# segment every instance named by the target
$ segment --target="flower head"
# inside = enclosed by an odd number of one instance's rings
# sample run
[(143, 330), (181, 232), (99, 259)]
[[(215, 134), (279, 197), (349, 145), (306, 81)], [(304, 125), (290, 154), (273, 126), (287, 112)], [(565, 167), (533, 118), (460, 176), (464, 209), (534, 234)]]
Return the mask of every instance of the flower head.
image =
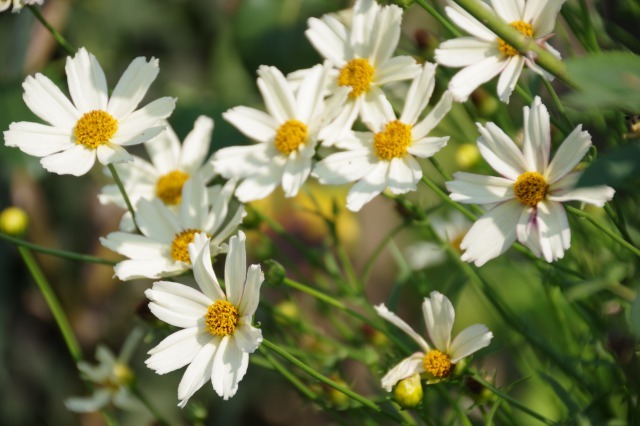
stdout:
[(473, 225), (460, 244), (461, 249), (465, 250), (462, 259), (480, 266), (506, 251), (516, 239), (527, 246), (538, 256), (542, 256), (549, 262), (564, 257), (564, 251), (570, 247), (570, 228), (562, 202), (573, 200), (589, 203), (601, 207), (613, 197), (615, 191), (606, 185), (587, 188), (574, 188), (582, 172), (573, 170), (583, 157), (591, 145), (591, 136), (579, 126), (566, 138), (550, 161), (551, 138), (549, 113), (537, 96), (531, 108), (524, 107), (524, 144), (522, 152), (509, 137), (493, 123), (478, 126), (481, 136), (477, 141), (482, 157), (503, 177), (485, 176), (462, 172), (454, 173), (455, 180), (446, 183), (451, 199), (462, 203), (485, 204), (490, 205), (489, 210)]
[(0, 12), (5, 11), (13, 4), (12, 13), (16, 13), (20, 11), (24, 6), (29, 5), (42, 5), (45, 0), (0, 0)]
[[(477, 87), (500, 74), (497, 89), (500, 100), (507, 103), (525, 64), (531, 69), (546, 78), (551, 80), (551, 76), (536, 65), (533, 59), (520, 55), (518, 51), (496, 35), (459, 6), (450, 0), (446, 11), (451, 20), (472, 36), (462, 37), (443, 42), (435, 53), (436, 61), (444, 66), (464, 68), (450, 80), (449, 88), (457, 101), (464, 102)], [(559, 59), (561, 55), (546, 42), (555, 27), (556, 16), (565, 0), (491, 0), (491, 9), (502, 19), (525, 36), (534, 40)], [(489, 8), (485, 3), (479, 3)]]
[(432, 347), (404, 321), (390, 311), (382, 304), (375, 307), (379, 315), (399, 328), (416, 341), (422, 350), (406, 358), (388, 372), (382, 379), (382, 387), (389, 392), (397, 382), (417, 374), (425, 374), (430, 382), (436, 382), (447, 378), (451, 373), (454, 365), (464, 358), (489, 345), (493, 335), (484, 325), (480, 324), (471, 325), (462, 331), (452, 340), (451, 334), (455, 317), (455, 312), (453, 306), (447, 297), (436, 291), (432, 291), (429, 298), (425, 298), (422, 307), (425, 323), (429, 337), (434, 347)]
[(258, 306), (260, 288), (264, 278), (259, 265), (246, 266), (245, 235), (241, 232), (232, 238), (225, 265), (225, 292), (220, 286), (212, 268), (208, 237), (203, 234), (196, 234), (193, 243), (189, 244), (189, 251), (194, 261), (194, 275), (200, 291), (179, 283), (162, 281), (154, 283), (153, 287), (145, 292), (150, 301), (149, 308), (160, 320), (183, 329), (170, 335), (148, 352), (150, 356), (146, 361), (147, 366), (159, 374), (165, 374), (188, 365), (178, 388), (179, 407), (184, 407), (191, 396), (210, 379), (217, 394), (226, 400), (235, 395), (240, 381), (246, 373), (250, 353), (254, 352), (263, 340), (261, 330), (252, 326), (252, 318)]
[(73, 58), (67, 58), (65, 69), (72, 102), (48, 78), (41, 74), (27, 77), (23, 85), (25, 92), (23, 97), (30, 110), (49, 125), (27, 122), (12, 123), (8, 131), (4, 131), (5, 145), (17, 147), (27, 154), (40, 157), (42, 166), (49, 171), (60, 174), (83, 175), (89, 171), (97, 159), (104, 165), (133, 160), (123, 147), (148, 141), (165, 130), (163, 120), (169, 116), (175, 107), (175, 99), (168, 97), (158, 99), (137, 110), (136, 109), (158, 74), (158, 60), (153, 58), (149, 61), (142, 57), (137, 58), (130, 64), (109, 97), (104, 72), (94, 56), (81, 48)]

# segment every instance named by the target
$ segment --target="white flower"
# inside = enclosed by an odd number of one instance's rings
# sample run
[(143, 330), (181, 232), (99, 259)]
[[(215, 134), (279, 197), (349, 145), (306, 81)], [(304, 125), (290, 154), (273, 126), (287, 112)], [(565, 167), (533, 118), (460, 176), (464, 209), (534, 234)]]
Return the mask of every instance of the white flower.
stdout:
[[(204, 162), (210, 147), (214, 122), (210, 117), (200, 116), (196, 121), (193, 129), (186, 137), (182, 145), (170, 125), (166, 124), (166, 131), (145, 143), (145, 147), (151, 159), (150, 163), (137, 156), (133, 156), (133, 162), (115, 165), (132, 205), (136, 205), (140, 199), (152, 200), (157, 198), (175, 212), (180, 206), (183, 185), (191, 177), (197, 175), (207, 184), (215, 175), (210, 162)], [(126, 210), (126, 205), (116, 184), (103, 187), (102, 192), (98, 197), (101, 203), (106, 204), (112, 203)], [(135, 227), (128, 211), (122, 218), (120, 229), (132, 231)], [(214, 202), (215, 198), (210, 196), (209, 200)]]
[(428, 334), (434, 347), (430, 347), (428, 343), (405, 322), (396, 315), (388, 310), (386, 306), (382, 304), (374, 307), (379, 315), (399, 328), (416, 341), (422, 350), (406, 358), (388, 372), (381, 380), (383, 388), (390, 392), (395, 384), (399, 381), (414, 375), (425, 373), (430, 382), (434, 382), (444, 379), (450, 375), (454, 365), (464, 358), (489, 345), (493, 335), (485, 325), (479, 324), (472, 325), (463, 330), (452, 340), (451, 334), (455, 317), (455, 310), (447, 297), (436, 291), (432, 291), (429, 298), (425, 298), (422, 306), (423, 314)]
[[(222, 149), (215, 154), (213, 162), (214, 170), (227, 178), (235, 178), (243, 180), (236, 190), (236, 195), (240, 201), (246, 202), (267, 197), (280, 183), (287, 197), (295, 196), (310, 173), (320, 130), (327, 119), (335, 114), (335, 106), (325, 104), (323, 94), (327, 73), (327, 67), (319, 65), (312, 68), (301, 84), (296, 94), (280, 71), (273, 67), (260, 66), (258, 84), (269, 114), (255, 109), (242, 106), (236, 107), (224, 113), (223, 117), (249, 138), (261, 142), (256, 145), (231, 147)], [(347, 95), (346, 90), (342, 97)]]
[(579, 124), (558, 149), (553, 160), (549, 161), (551, 143), (549, 113), (537, 96), (531, 108), (524, 107), (524, 144), (522, 152), (508, 136), (493, 123), (478, 126), (481, 135), (477, 142), (480, 152), (485, 159), (502, 177), (485, 176), (461, 172), (454, 174), (455, 181), (445, 183), (452, 199), (461, 203), (490, 204), (490, 208), (471, 228), (459, 246), (465, 251), (461, 258), (480, 266), (506, 251), (516, 239), (529, 247), (537, 256), (541, 255), (549, 262), (563, 257), (564, 251), (570, 247), (570, 229), (565, 210), (560, 202), (575, 200), (602, 207), (604, 203), (612, 198), (615, 191), (607, 186), (584, 188), (574, 188), (582, 172), (572, 171), (581, 160), (591, 145), (591, 137)]
[(331, 92), (342, 86), (350, 89), (349, 97), (339, 106), (335, 120), (322, 131), (321, 137), (328, 145), (340, 139), (350, 130), (359, 114), (364, 121), (374, 121), (381, 115), (387, 117), (394, 111), (381, 88), (385, 84), (413, 78), (419, 73), (419, 66), (411, 56), (392, 57), (399, 40), (402, 15), (402, 9), (394, 5), (382, 7), (373, 0), (357, 0), (354, 6), (351, 29), (343, 25), (334, 15), (324, 15), (321, 19), (313, 18), (308, 19), (307, 38), (320, 54), (333, 65), (332, 80), (328, 87)]
[(201, 292), (187, 286), (173, 282), (157, 282), (145, 293), (151, 301), (149, 308), (160, 320), (183, 329), (170, 335), (148, 352), (151, 356), (146, 360), (147, 366), (159, 374), (165, 374), (188, 365), (178, 388), (179, 407), (184, 407), (191, 396), (210, 379), (216, 394), (226, 400), (235, 394), (248, 366), (249, 354), (254, 352), (263, 340), (261, 330), (252, 326), (252, 318), (258, 306), (260, 287), (264, 279), (259, 264), (246, 268), (245, 234), (241, 232), (232, 238), (225, 265), (225, 293), (221, 288), (213, 271), (207, 237), (198, 233), (188, 250), (194, 260), (194, 275)]
[(358, 181), (351, 189), (347, 197), (347, 208), (355, 212), (386, 188), (395, 194), (401, 194), (415, 189), (418, 182), (422, 177), (422, 170), (415, 157), (424, 158), (432, 156), (447, 143), (449, 137), (428, 137), (428, 133), (436, 126), (452, 106), (452, 96), (446, 91), (439, 102), (425, 118), (418, 122), (422, 112), (427, 106), (435, 85), (435, 65), (427, 63), (412, 83), (407, 95), (405, 105), (400, 118), (396, 119), (395, 114), (391, 111), (365, 124), (372, 132), (353, 132), (335, 145), (345, 151), (332, 154), (318, 163), (314, 169), (313, 174), (323, 184), (341, 184)]
[(234, 182), (230, 181), (222, 187), (218, 186), (211, 188), (214, 195), (213, 205), (209, 205), (209, 197), (203, 182), (197, 175), (186, 182), (182, 190), (182, 202), (179, 215), (171, 211), (158, 198), (151, 201), (141, 199), (136, 206), (135, 218), (142, 235), (123, 232), (114, 232), (100, 239), (102, 245), (129, 258), (118, 263), (114, 268), (115, 275), (123, 281), (140, 278), (157, 278), (177, 275), (190, 269), (193, 263), (189, 255), (188, 244), (192, 242), (195, 234), (203, 232), (211, 238), (210, 242), (213, 255), (226, 251), (226, 244), (222, 243), (232, 234), (241, 222), (245, 213), (242, 205), (238, 205), (234, 210), (230, 209), (230, 202), (233, 194)]
[(4, 131), (5, 145), (19, 148), (27, 154), (40, 157), (42, 166), (49, 171), (60, 174), (83, 175), (89, 171), (97, 158), (103, 165), (133, 160), (123, 147), (147, 141), (164, 131), (163, 120), (169, 116), (175, 107), (175, 99), (168, 97), (161, 98), (135, 110), (159, 72), (158, 59), (152, 58), (148, 63), (144, 57), (137, 58), (128, 66), (109, 98), (105, 74), (94, 56), (81, 48), (73, 58), (67, 58), (65, 71), (73, 104), (53, 82), (42, 74), (27, 77), (23, 85), (25, 92), (23, 98), (33, 113), (50, 125), (28, 122), (12, 123), (8, 131)]
[[(519, 54), (517, 50), (499, 38), (490, 30), (455, 3), (449, 0), (445, 9), (451, 20), (472, 36), (462, 37), (443, 42), (435, 52), (435, 58), (438, 63), (451, 67), (464, 67), (450, 81), (449, 88), (457, 101), (464, 102), (477, 87), (501, 73), (497, 87), (497, 92), (501, 101), (507, 103), (525, 64), (531, 69), (549, 80), (551, 76), (534, 63), (534, 59)], [(491, 0), (493, 12), (521, 33), (531, 38), (559, 59), (561, 55), (546, 42), (555, 27), (556, 17), (565, 0)], [(488, 5), (478, 2), (489, 9)]]
[(24, 6), (29, 5), (42, 5), (44, 0), (0, 0), (0, 12), (5, 11), (13, 4), (12, 13), (16, 13), (20, 11)]
[(130, 389), (135, 377), (127, 364), (143, 334), (140, 329), (134, 329), (127, 338), (117, 358), (106, 346), (98, 345), (96, 352), (96, 358), (99, 363), (95, 366), (81, 360), (78, 364), (78, 368), (83, 376), (94, 385), (94, 393), (89, 397), (72, 397), (65, 400), (65, 405), (68, 410), (81, 413), (98, 411), (111, 403), (118, 408), (128, 410), (143, 408), (134, 397)]

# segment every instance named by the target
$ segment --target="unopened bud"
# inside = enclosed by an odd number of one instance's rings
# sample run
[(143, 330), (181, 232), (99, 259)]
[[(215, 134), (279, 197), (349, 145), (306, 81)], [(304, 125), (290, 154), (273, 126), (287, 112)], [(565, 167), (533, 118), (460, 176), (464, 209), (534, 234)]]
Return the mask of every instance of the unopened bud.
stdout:
[(419, 373), (409, 377), (398, 382), (394, 390), (394, 398), (399, 405), (404, 408), (413, 408), (417, 406), (422, 402), (423, 396), (423, 390)]
[(285, 323), (298, 320), (300, 314), (298, 306), (293, 302), (289, 300), (286, 300), (279, 303), (275, 306), (275, 311), (277, 314), (275, 320), (280, 323)]
[(477, 163), (480, 158), (480, 154), (479, 150), (475, 144), (463, 144), (455, 151), (455, 159), (456, 163), (460, 168), (465, 169), (469, 169)]
[(265, 283), (274, 286), (279, 285), (283, 282), (286, 277), (286, 271), (282, 265), (276, 261), (270, 259), (264, 262), (263, 262), (265, 273)]
[(17, 207), (9, 207), (0, 212), (0, 232), (13, 236), (18, 237), (23, 235), (27, 229), (28, 225), (28, 217), (25, 211)]
[[(327, 386), (327, 395), (330, 401), (332, 406), (339, 409), (346, 408), (349, 404), (350, 399), (347, 395), (340, 391), (332, 387)], [(340, 385), (348, 389), (349, 385), (341, 378), (333, 375), (329, 377), (329, 378), (339, 385)]]

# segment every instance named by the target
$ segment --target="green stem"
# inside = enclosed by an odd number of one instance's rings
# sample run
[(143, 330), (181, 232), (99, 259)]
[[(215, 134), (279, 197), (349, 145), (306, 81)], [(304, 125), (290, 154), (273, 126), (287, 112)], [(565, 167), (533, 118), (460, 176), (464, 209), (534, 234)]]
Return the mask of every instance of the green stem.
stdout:
[(590, 52), (600, 52), (600, 47), (597, 39), (597, 35), (595, 30), (587, 2), (584, 0), (580, 0), (580, 5), (583, 17), (583, 21), (587, 30), (587, 39), (589, 43), (590, 47)]
[(311, 400), (315, 402), (318, 398), (317, 394), (314, 392), (287, 369), (278, 361), (273, 357), (261, 346), (259, 349), (261, 353), (274, 369), (278, 372), (284, 377), (305, 396)]
[(567, 72), (564, 64), (549, 52), (542, 47), (534, 40), (526, 36), (505, 22), (490, 9), (486, 8), (483, 2), (476, 0), (454, 0), (457, 4), (506, 42), (517, 50), (522, 55), (526, 57), (534, 57), (537, 64), (548, 72), (556, 77), (572, 88), (578, 87), (571, 79)]
[(368, 399), (355, 392), (337, 383), (318, 372), (303, 362), (296, 358), (280, 347), (266, 339), (263, 339), (262, 344), (270, 350), (281, 356), (314, 378), (344, 394), (355, 401), (379, 413), (385, 414), (387, 416), (396, 421), (402, 421), (402, 419), (394, 414), (384, 410), (379, 406)]
[(112, 261), (98, 257), (80, 254), (73, 252), (48, 248), (17, 238), (1, 233), (0, 234), (0, 239), (16, 245), (20, 247), (24, 247), (34, 251), (58, 257), (82, 262), (99, 264), (111, 266), (115, 265), (117, 263)]
[[(618, 204), (617, 205), (614, 199), (611, 203), (607, 203), (604, 207), (605, 211), (609, 217), (613, 222), (622, 235), (625, 240), (631, 244), (633, 244), (633, 241), (627, 229), (625, 219), (620, 208)], [(613, 203), (614, 208), (610, 207)]]
[(131, 215), (136, 228), (139, 232), (139, 228), (136, 221), (135, 211), (127, 194), (123, 184), (120, 178), (114, 165), (112, 164), (108, 164), (108, 168), (124, 200), (128, 210)]
[(404, 222), (398, 225), (391, 230), (385, 237), (372, 253), (366, 262), (362, 273), (360, 279), (364, 286), (366, 286), (376, 260), (380, 254), (390, 241), (406, 226)]
[(335, 249), (346, 276), (346, 278), (352, 289), (359, 291), (360, 287), (357, 275), (353, 266), (353, 264), (344, 247), (339, 241), (336, 234), (335, 239), (336, 245)]
[(32, 13), (41, 23), (52, 35), (61, 47), (62, 47), (66, 50), (69, 55), (75, 55), (76, 49), (54, 28), (50, 25), (42, 15), (37, 7), (31, 5), (27, 5), (27, 7)]
[(458, 203), (450, 199), (450, 197), (443, 191), (433, 182), (430, 179), (423, 175), (422, 180), (426, 185), (442, 198), (442, 200), (460, 212), (465, 216), (472, 221), (476, 221), (477, 217), (471, 212)]
[(461, 37), (463, 34), (453, 25), (437, 10), (433, 6), (429, 4), (424, 0), (416, 0), (416, 3), (420, 5), (424, 9), (431, 15), (452, 34), (456, 37)]
[(170, 425), (170, 424), (155, 407), (151, 402), (140, 390), (137, 386), (132, 386), (130, 389), (133, 395), (145, 406), (155, 419), (155, 423), (161, 426), (166, 426)]
[(569, 206), (564, 206), (568, 211), (577, 216), (584, 218), (590, 222), (599, 229), (605, 234), (617, 242), (635, 255), (640, 257), (640, 249), (639, 249), (625, 240), (624, 238), (610, 230), (608, 227), (602, 224), (592, 216), (588, 213), (576, 208)]
[(543, 78), (543, 83), (550, 95), (555, 106), (558, 111), (564, 122), (564, 125), (559, 127), (565, 134), (569, 134), (572, 130), (574, 126), (568, 116), (566, 110), (563, 105), (558, 96), (552, 85), (548, 80)]
[(61, 306), (59, 301), (30, 251), (24, 247), (17, 247), (27, 267), (44, 297), (46, 302), (52, 313), (69, 351), (72, 357), (76, 363), (80, 361), (82, 357), (81, 348), (74, 334), (71, 326)]
[(449, 181), (453, 180), (453, 179), (452, 175), (448, 173), (434, 157), (430, 157), (429, 159), (432, 164), (440, 174), (443, 178), (445, 181)]

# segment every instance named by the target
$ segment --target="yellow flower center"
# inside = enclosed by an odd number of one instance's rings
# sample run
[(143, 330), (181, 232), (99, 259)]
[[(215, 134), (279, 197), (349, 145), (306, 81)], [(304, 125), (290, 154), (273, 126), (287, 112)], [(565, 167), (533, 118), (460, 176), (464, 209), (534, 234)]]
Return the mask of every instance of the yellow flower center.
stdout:
[(407, 152), (407, 148), (412, 144), (412, 127), (397, 120), (387, 123), (384, 130), (374, 135), (374, 147), (377, 157), (382, 160), (390, 160), (394, 158), (402, 158)]
[(298, 120), (293, 119), (283, 123), (278, 129), (275, 138), (275, 146), (283, 154), (287, 155), (299, 148), (298, 147), (306, 142), (308, 135), (306, 125)]
[(514, 192), (517, 199), (523, 204), (529, 207), (534, 207), (546, 197), (548, 186), (547, 182), (541, 174), (537, 172), (526, 172), (519, 176), (514, 184)]
[[(532, 38), (533, 36), (533, 29), (532, 25), (521, 20), (520, 20), (509, 23), (511, 24), (508, 24), (527, 37)], [(510, 57), (515, 56), (519, 54), (517, 50), (512, 46), (503, 40), (499, 38), (498, 41), (499, 46), (499, 50), (506, 56)]]
[(108, 142), (118, 129), (118, 121), (105, 111), (99, 110), (94, 110), (84, 114), (77, 122), (74, 131), (76, 139), (76, 143), (83, 145), (88, 148), (95, 149), (99, 146)]
[(178, 170), (174, 170), (162, 176), (157, 180), (156, 187), (156, 196), (162, 200), (165, 205), (176, 205), (182, 202), (181, 201), (182, 189), (185, 183), (189, 179), (190, 175)]
[(451, 372), (452, 368), (452, 364), (448, 355), (438, 350), (434, 349), (427, 352), (423, 360), (423, 366), (426, 372), (435, 378), (441, 379), (447, 377)]
[(203, 231), (196, 229), (188, 229), (176, 234), (172, 242), (171, 247), (171, 257), (176, 261), (181, 261), (186, 263), (191, 264), (190, 256), (188, 250), (188, 244), (192, 243), (194, 239), (195, 234)]
[(351, 98), (355, 98), (368, 91), (374, 75), (375, 69), (366, 59), (356, 58), (348, 62), (340, 71), (338, 79), (338, 86), (350, 86), (352, 89), (348, 96)]
[(239, 319), (239, 313), (238, 308), (228, 301), (219, 299), (209, 306), (207, 312), (204, 317), (207, 329), (212, 335), (221, 336), (219, 337), (233, 335)]

